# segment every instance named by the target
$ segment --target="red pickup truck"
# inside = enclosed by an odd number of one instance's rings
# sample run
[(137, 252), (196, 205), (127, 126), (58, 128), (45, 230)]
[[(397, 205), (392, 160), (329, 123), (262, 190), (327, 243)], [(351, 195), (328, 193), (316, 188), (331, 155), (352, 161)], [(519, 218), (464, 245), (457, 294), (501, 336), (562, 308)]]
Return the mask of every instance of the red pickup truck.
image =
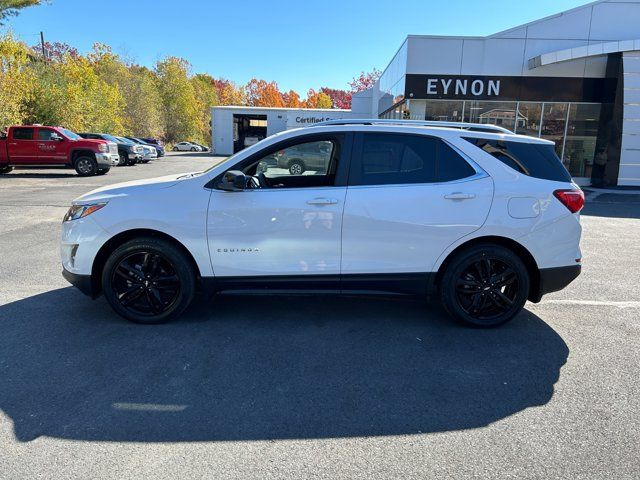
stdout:
[(0, 174), (9, 173), (16, 166), (61, 167), (73, 167), (80, 176), (102, 175), (108, 172), (112, 165), (117, 164), (118, 159), (117, 144), (110, 145), (106, 140), (94, 140), (84, 139), (78, 135), (64, 128), (38, 125), (10, 126), (5, 137), (0, 138)]

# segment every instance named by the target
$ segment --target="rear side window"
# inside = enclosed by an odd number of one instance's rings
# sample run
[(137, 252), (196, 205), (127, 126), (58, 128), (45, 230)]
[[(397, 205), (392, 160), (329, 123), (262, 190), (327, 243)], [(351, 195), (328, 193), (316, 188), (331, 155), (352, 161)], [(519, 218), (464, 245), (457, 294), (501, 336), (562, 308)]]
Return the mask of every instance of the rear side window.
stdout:
[(536, 178), (562, 182), (571, 182), (570, 175), (556, 154), (553, 146), (540, 144), (476, 138), (464, 138), (518, 172)]
[(13, 138), (17, 140), (32, 140), (34, 135), (34, 129), (32, 128), (14, 128), (13, 131)]
[(477, 172), (451, 147), (442, 141), (439, 141), (438, 164), (437, 176), (439, 182), (444, 182), (458, 180), (472, 176)]
[(361, 136), (360, 146), (356, 146), (356, 150), (349, 177), (349, 185), (358, 185), (412, 184), (446, 182), (470, 177), (476, 173), (472, 166), (453, 149), (439, 138), (419, 135), (384, 133), (366, 133)]
[(436, 180), (436, 170), (437, 140), (433, 138), (411, 135), (383, 134), (363, 134), (360, 161), (355, 163), (350, 174), (350, 184), (363, 185), (397, 184), (410, 183), (430, 183)]

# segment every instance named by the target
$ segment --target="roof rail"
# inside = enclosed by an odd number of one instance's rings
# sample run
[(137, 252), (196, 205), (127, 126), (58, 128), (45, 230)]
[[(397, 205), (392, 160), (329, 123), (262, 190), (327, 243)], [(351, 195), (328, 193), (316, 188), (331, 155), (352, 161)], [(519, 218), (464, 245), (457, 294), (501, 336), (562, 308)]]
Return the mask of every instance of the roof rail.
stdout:
[(351, 125), (396, 125), (421, 126), (447, 128), (457, 128), (466, 130), (508, 134), (513, 134), (513, 132), (503, 127), (497, 125), (476, 123), (462, 122), (438, 121), (406, 120), (384, 119), (342, 119), (338, 120), (331, 120), (315, 123), (311, 126)]

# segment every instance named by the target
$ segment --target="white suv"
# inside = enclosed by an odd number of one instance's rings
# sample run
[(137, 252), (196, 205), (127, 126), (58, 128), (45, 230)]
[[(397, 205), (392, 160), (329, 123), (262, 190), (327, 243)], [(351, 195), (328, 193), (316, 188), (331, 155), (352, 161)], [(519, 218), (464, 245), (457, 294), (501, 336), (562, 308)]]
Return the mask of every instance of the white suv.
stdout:
[[(191, 302), (197, 289), (216, 292), (238, 290), (369, 292), (438, 297), (451, 316), (469, 324), (488, 327), (504, 323), (519, 313), (527, 299), (537, 303), (543, 294), (565, 288), (581, 271), (579, 212), (585, 198), (555, 154), (553, 142), (517, 135), (499, 127), (487, 125), (370, 120), (327, 123), (271, 136), (203, 172), (130, 182), (98, 189), (75, 200), (64, 220), (61, 250), (64, 277), (93, 298), (103, 293), (115, 311), (129, 320), (142, 323), (160, 323), (180, 315)], [(325, 160), (297, 175), (273, 159), (316, 143)]]

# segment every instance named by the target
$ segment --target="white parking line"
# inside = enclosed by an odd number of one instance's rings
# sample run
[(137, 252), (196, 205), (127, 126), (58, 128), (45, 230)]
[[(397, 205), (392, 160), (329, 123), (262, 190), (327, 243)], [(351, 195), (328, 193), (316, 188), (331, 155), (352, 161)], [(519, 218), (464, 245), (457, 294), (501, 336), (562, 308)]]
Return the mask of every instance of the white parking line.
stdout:
[(595, 306), (606, 306), (622, 308), (640, 308), (640, 301), (608, 301), (586, 300), (565, 300), (559, 299), (557, 300), (553, 299), (543, 301), (538, 304), (536, 304), (541, 306), (549, 304), (564, 305), (572, 305)]

